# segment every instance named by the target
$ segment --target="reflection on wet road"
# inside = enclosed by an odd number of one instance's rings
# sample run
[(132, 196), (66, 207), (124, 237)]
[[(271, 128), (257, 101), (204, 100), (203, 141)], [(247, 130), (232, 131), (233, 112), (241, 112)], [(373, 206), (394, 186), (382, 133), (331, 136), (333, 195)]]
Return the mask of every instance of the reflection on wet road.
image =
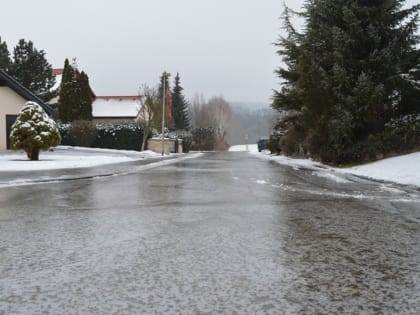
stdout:
[(343, 313), (420, 314), (420, 192), (409, 188), (308, 170), (297, 170), (259, 159), (245, 153), (213, 154), (131, 174), (93, 179), (4, 188), (0, 192), (0, 314), (24, 314), (61, 313), (102, 314), (173, 313), (194, 314), (202, 313), (293, 314)]

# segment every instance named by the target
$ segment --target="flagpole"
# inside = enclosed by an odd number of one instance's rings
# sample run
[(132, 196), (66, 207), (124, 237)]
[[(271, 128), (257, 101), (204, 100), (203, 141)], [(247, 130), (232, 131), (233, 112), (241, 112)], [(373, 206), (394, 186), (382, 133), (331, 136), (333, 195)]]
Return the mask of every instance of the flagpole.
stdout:
[(161, 144), (162, 156), (164, 156), (164, 135), (165, 119), (165, 115), (166, 91), (166, 86), (165, 88), (166, 80), (166, 70), (163, 74), (163, 89), (162, 109), (162, 133)]

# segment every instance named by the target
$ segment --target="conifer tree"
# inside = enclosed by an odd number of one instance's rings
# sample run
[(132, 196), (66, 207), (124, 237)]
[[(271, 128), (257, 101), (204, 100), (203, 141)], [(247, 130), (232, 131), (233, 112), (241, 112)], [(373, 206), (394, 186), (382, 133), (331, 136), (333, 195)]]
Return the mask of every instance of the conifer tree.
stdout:
[(50, 91), (55, 83), (55, 78), (52, 73), (52, 68), (46, 59), (44, 50), (38, 51), (34, 46), (32, 41), (27, 42), (22, 38), (18, 43), (13, 52), (13, 62), (10, 67), (9, 72), (17, 81), (27, 88), (38, 97), (45, 101), (50, 99), (55, 95)]
[(50, 147), (59, 145), (61, 141), (61, 137), (55, 122), (51, 119), (50, 119), (41, 106), (33, 102), (27, 102), (22, 109), (12, 127), (10, 136), (12, 149), (17, 150), (24, 150), (27, 154), (28, 158), (32, 160), (38, 160), (40, 151), (43, 150), (48, 150)]
[(82, 71), (79, 78), (80, 93), (80, 97), (79, 106), (80, 111), (78, 116), (77, 119), (84, 120), (92, 120), (92, 98), (91, 91), (89, 83), (89, 79), (86, 73)]
[(189, 113), (189, 108), (188, 103), (182, 93), (183, 89), (180, 84), (180, 78), (179, 73), (177, 73), (172, 94), (172, 114), (174, 126), (175, 130), (189, 130), (191, 125)]
[(79, 74), (77, 70), (69, 62), (66, 58), (59, 92), (58, 113), (58, 119), (64, 123), (71, 122), (78, 120), (92, 120), (92, 97), (87, 74), (83, 72)]
[(0, 69), (7, 70), (10, 66), (11, 61), (10, 59), (10, 55), (6, 42), (2, 42), (2, 41), (0, 36)]
[(302, 33), (296, 32), (291, 25), (289, 11), (285, 12), (285, 21), (288, 37), (279, 39), (280, 52), (287, 66), (277, 70), (279, 77), (284, 81), (282, 89), (274, 94), (273, 107), (280, 109), (294, 109), (300, 112), (299, 122), (307, 134), (303, 142), (311, 144), (310, 151), (318, 153), (330, 152), (329, 160), (334, 159), (357, 143), (382, 130), (386, 122), (396, 115), (413, 111), (419, 112), (420, 87), (413, 77), (413, 71), (419, 63), (419, 51), (416, 47), (418, 40), (416, 34), (419, 5), (403, 10), (404, 1), (400, 0), (378, 1), (338, 0), (317, 0), (306, 2), (305, 9), (301, 15), (305, 20), (306, 24)]
[(68, 59), (65, 60), (64, 68), (62, 76), (62, 79), (59, 91), (58, 114), (58, 118), (61, 122), (66, 123), (72, 121), (73, 113), (72, 115), (73, 108), (77, 106), (76, 100), (75, 87), (75, 75), (73, 67), (70, 64)]

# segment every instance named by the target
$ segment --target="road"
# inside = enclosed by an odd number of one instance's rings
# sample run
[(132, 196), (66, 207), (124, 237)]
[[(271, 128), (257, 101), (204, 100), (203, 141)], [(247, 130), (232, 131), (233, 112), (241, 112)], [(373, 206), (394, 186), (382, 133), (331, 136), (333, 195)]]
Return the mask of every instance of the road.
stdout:
[(420, 192), (411, 188), (365, 180), (359, 178), (292, 168), (257, 158), (244, 152), (232, 153), (209, 153), (197, 158), (121, 175), (2, 188), (0, 192), (0, 314), (222, 314), (420, 314)]

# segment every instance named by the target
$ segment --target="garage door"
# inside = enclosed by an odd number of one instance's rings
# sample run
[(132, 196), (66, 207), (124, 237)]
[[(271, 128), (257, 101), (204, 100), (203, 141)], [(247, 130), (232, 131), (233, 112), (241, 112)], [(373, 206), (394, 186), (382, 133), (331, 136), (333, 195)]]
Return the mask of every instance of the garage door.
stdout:
[(10, 149), (10, 141), (9, 137), (11, 130), (11, 128), (17, 117), (17, 115), (6, 115), (6, 137), (7, 149)]

